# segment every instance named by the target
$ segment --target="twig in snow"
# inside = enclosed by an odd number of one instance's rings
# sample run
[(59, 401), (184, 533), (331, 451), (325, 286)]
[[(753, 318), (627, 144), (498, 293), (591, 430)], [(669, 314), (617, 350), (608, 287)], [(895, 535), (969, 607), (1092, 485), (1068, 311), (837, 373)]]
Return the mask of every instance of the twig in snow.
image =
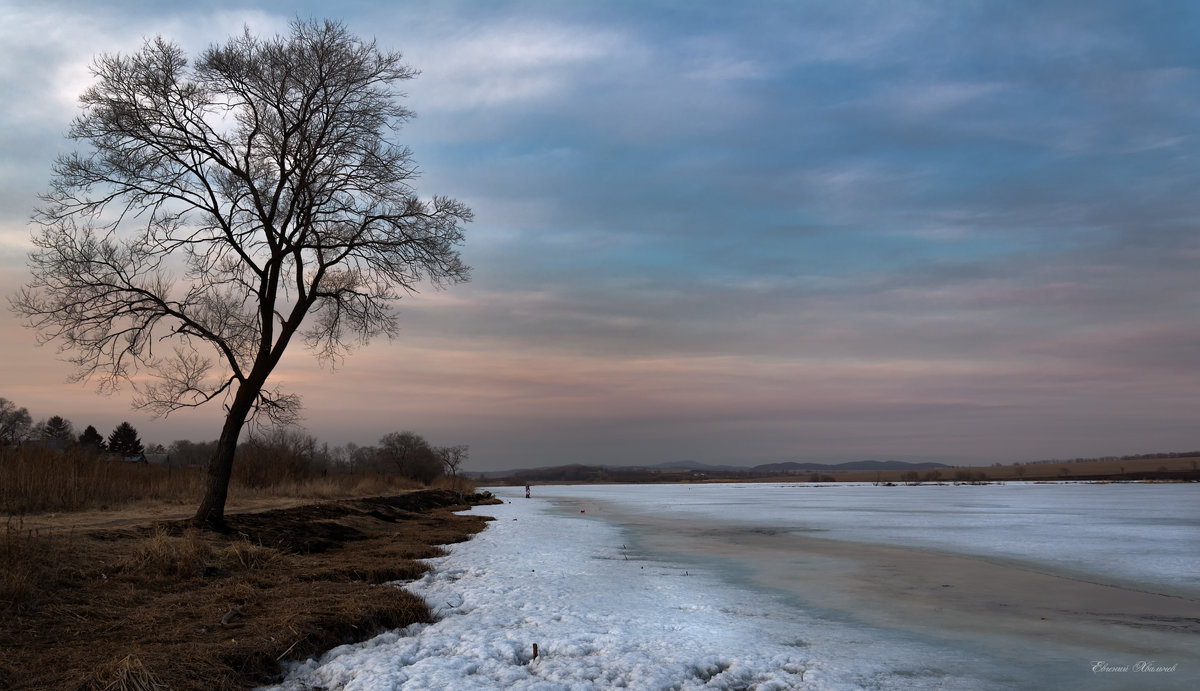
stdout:
[(276, 662), (280, 660), (293, 650), (297, 645), (307, 637), (307, 635), (296, 641), (286, 650), (276, 658)]

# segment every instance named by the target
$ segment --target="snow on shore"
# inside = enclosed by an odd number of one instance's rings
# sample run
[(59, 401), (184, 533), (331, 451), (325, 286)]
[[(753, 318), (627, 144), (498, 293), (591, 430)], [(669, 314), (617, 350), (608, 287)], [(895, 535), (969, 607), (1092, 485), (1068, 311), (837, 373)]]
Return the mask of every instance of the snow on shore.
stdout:
[(977, 676), (966, 676), (977, 661), (950, 658), (945, 650), (933, 651), (918, 641), (882, 637), (879, 632), (806, 612), (781, 596), (739, 587), (702, 564), (674, 562), (638, 551), (621, 529), (581, 513), (568, 514), (544, 500), (519, 497), (515, 490), (506, 493), (504, 505), (478, 507), (474, 511), (497, 519), (469, 542), (449, 547), (449, 556), (432, 560), (433, 570), (408, 587), (428, 600), (439, 621), (384, 634), (364, 643), (339, 647), (318, 659), (295, 665), (278, 689), (611, 689), (880, 689), (987, 688), (994, 685)]

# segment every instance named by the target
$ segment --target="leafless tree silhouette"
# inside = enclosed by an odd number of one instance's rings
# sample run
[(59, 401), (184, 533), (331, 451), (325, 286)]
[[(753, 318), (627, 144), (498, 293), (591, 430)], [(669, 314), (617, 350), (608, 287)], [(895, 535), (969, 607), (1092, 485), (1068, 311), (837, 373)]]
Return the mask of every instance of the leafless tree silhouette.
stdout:
[(227, 414), (195, 521), (207, 526), (221, 526), (234, 452), (245, 422), (260, 412), (279, 422), (296, 418), (299, 398), (268, 387), (269, 376), (294, 338), (300, 338), (324, 364), (335, 365), (357, 344), (397, 330), (392, 303), (425, 281), (438, 287), (469, 280), (458, 251), (471, 210), (446, 197), (419, 198), (411, 185), (418, 173), (409, 149), (395, 141), (395, 132), (413, 114), (398, 102), (397, 85), (417, 75), (401, 58), (351, 34), (340, 22), (295, 20), (286, 35), (260, 38), (247, 31), (207, 50), (191, 65), (180, 47), (157, 37), (131, 55), (100, 55), (92, 65), (96, 82), (81, 95), (81, 111), (68, 135), (91, 149), (58, 158), (50, 188), (35, 215), (34, 249), (29, 258), (33, 278), (10, 301), (43, 341), (56, 341), (76, 368), (75, 376), (110, 392), (142, 371), (156, 375), (152, 384), (135, 385), (135, 404), (160, 415), (222, 399)]

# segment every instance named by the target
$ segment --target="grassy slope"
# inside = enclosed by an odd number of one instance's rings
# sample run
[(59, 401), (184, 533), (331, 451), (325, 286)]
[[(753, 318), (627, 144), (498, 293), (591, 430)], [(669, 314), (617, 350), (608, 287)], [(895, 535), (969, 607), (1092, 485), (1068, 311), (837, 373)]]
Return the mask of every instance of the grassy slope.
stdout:
[(419, 559), (440, 555), (440, 545), (465, 540), (485, 525), (485, 517), (453, 515), (452, 510), (464, 507), (457, 493), (431, 489), (392, 497), (331, 501), (229, 516), (230, 534), (193, 531), (185, 521), (122, 520), (119, 527), (36, 529), (26, 527), (22, 519), (10, 518), (0, 542), (4, 570), (0, 576), (0, 688), (27, 689), (155, 688), (156, 682), (177, 690), (251, 688), (276, 678), (283, 660), (300, 659), (352, 640), (362, 640), (381, 630), (430, 620), (425, 602), (405, 590), (382, 583), (418, 577), (426, 567)]

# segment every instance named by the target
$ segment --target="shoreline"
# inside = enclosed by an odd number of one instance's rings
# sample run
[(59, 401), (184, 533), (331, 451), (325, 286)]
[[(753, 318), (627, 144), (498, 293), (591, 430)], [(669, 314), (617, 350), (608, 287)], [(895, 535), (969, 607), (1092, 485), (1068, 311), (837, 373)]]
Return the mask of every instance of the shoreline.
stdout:
[[(385, 636), (365, 646), (346, 646), (296, 666), (278, 691), (356, 686), (379, 688), (618, 688), (873, 688), (894, 690), (956, 688), (992, 691), (1019, 687), (1119, 691), (1150, 678), (1119, 671), (1145, 660), (1178, 670), (1153, 677), (1153, 689), (1190, 689), (1195, 678), (1194, 654), (1176, 660), (1161, 655), (1131, 656), (1144, 649), (1118, 644), (1124, 655), (1095, 657), (1086, 644), (1061, 633), (1071, 622), (1044, 621), (1043, 638), (990, 631), (987, 614), (960, 615), (977, 593), (962, 593), (967, 605), (939, 593), (955, 580), (932, 580), (929, 575), (971, 579), (973, 573), (951, 574), (942, 555), (912, 555), (903, 550), (866, 554), (855, 543), (793, 544), (787, 535), (709, 522), (622, 514), (614, 503), (548, 490), (528, 501), (518, 489), (497, 490), (505, 505), (481, 509), (497, 518), (490, 528), (454, 550), (413, 588), (437, 606), (437, 623)], [(908, 597), (918, 614), (886, 608), (887, 621), (867, 616), (895, 597), (902, 585), (885, 567), (910, 574), (912, 587), (937, 587), (938, 595)], [(1010, 565), (982, 563), (962, 567), (988, 570), (992, 578), (1007, 583)], [(1110, 666), (1099, 673), (1091, 669), (1098, 660)]]

